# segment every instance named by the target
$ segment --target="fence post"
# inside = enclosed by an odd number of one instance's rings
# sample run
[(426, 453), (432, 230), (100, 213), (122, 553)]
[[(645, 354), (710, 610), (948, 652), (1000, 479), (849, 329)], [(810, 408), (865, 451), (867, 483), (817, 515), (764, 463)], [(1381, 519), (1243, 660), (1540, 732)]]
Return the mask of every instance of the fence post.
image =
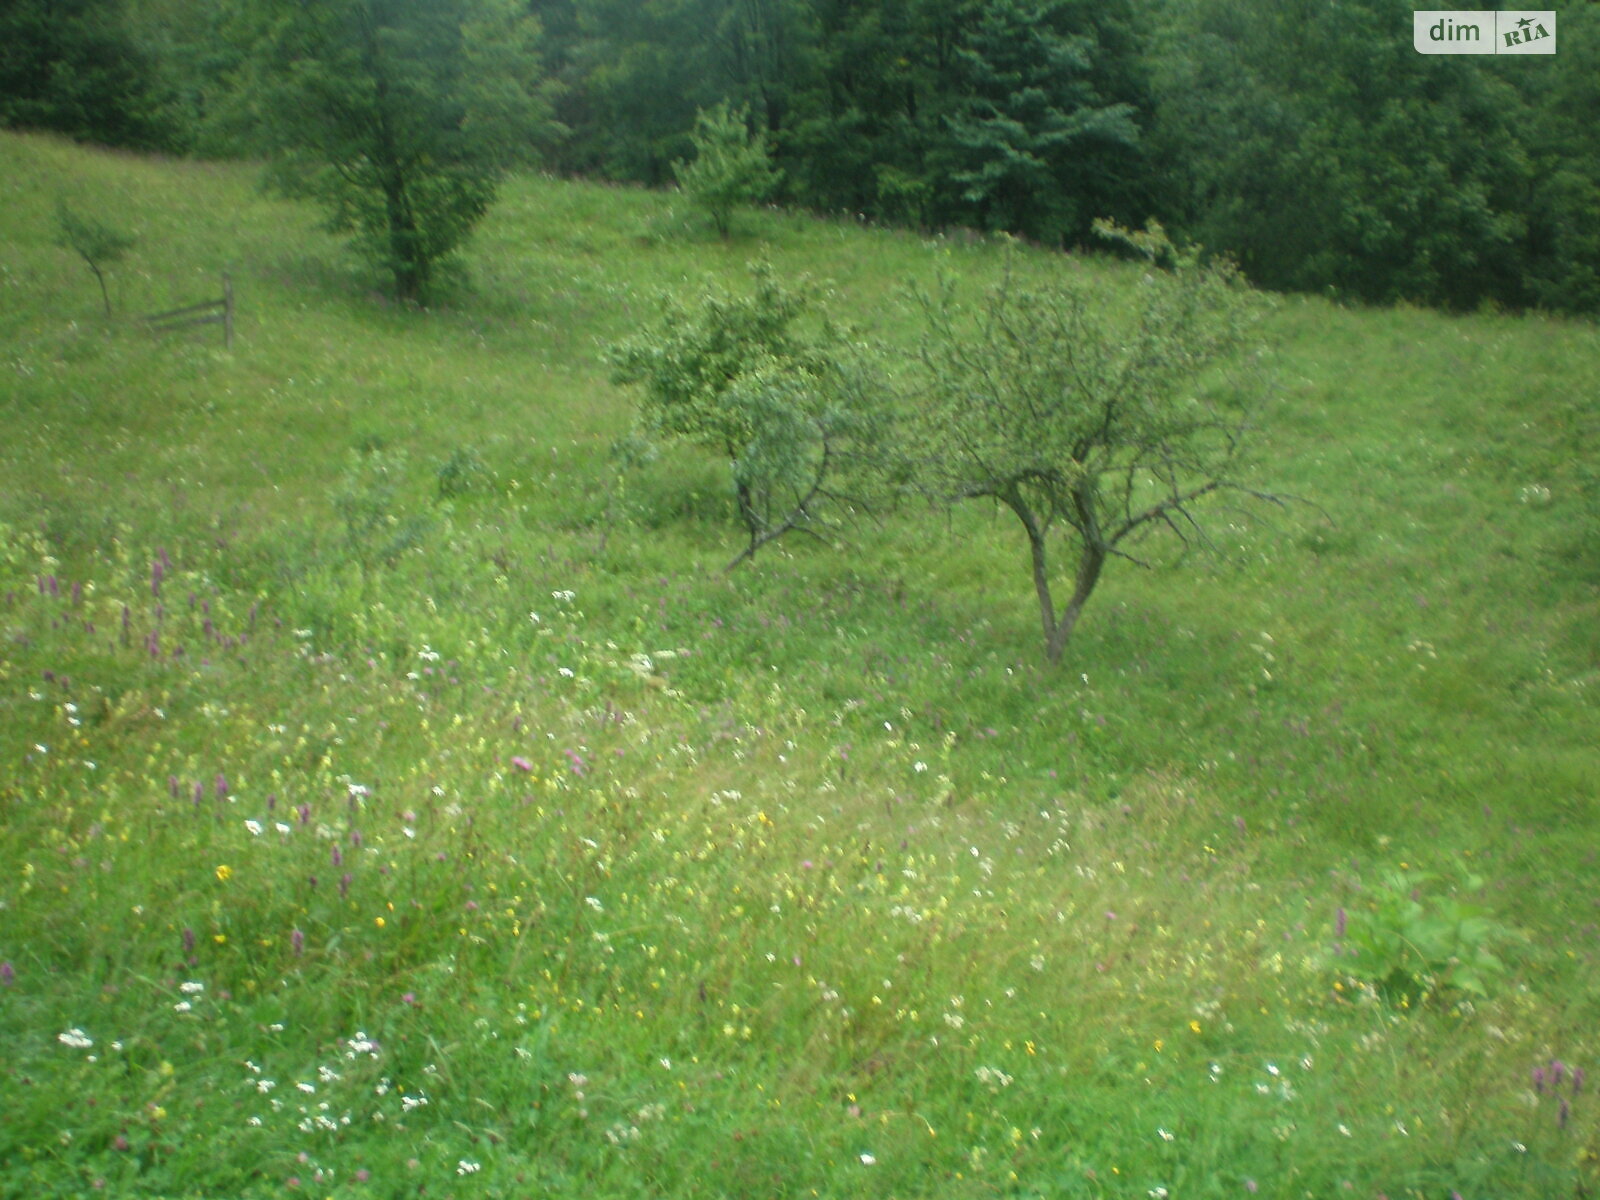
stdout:
[(223, 317), (225, 348), (231, 351), (233, 340), (233, 328), (234, 308), (233, 291), (231, 281), (231, 275), (227, 272), (223, 272), (222, 276), (223, 284)]

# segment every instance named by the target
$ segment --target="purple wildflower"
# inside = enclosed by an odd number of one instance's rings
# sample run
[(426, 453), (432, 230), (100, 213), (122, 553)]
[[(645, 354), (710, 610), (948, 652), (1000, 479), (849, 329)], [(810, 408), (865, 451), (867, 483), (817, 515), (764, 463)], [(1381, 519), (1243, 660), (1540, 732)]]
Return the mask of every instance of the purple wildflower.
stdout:
[(1335, 937), (1342, 940), (1346, 934), (1348, 921), (1346, 909), (1339, 907), (1336, 912), (1335, 927)]
[(186, 927), (183, 931), (182, 936), (183, 951), (187, 954), (192, 953), (195, 947), (196, 939), (194, 931), (190, 928)]
[(510, 761), (512, 766), (525, 772), (531, 772), (533, 769), (533, 764), (527, 758), (520, 756), (513, 756)]
[(297, 928), (292, 930), (290, 940), (292, 952), (297, 956), (303, 952), (304, 944), (304, 932)]
[(0, 962), (0, 985), (6, 986), (10, 986), (14, 983), (15, 977), (15, 970), (12, 963), (9, 961)]

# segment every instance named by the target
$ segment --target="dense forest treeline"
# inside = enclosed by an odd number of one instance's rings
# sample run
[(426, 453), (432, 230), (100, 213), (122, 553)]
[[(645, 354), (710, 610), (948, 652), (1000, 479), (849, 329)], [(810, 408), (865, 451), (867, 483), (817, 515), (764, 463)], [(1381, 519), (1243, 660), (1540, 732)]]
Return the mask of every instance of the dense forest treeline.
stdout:
[[(1600, 19), (1594, 7), (1561, 11), (1558, 54), (1533, 57), (1419, 55), (1411, 46), (1412, 6), (1391, 0), (844, 0), (493, 0), (492, 6), (537, 18), (536, 54), (550, 108), (536, 155), (550, 170), (653, 184), (671, 182), (674, 162), (689, 156), (696, 113), (725, 100), (746, 110), (782, 172), (778, 198), (792, 205), (925, 229), (975, 227), (1065, 246), (1085, 244), (1098, 217), (1137, 227), (1153, 217), (1180, 236), (1233, 256), (1257, 284), (1379, 303), (1407, 301), (1460, 309), (1489, 304), (1589, 313), (1600, 310)], [(14, 0), (0, 14), (0, 122), (131, 148), (222, 156), (260, 153), (263, 7), (241, 0)], [(422, 6), (436, 19), (444, 0), (329, 0), (380, 26)]]

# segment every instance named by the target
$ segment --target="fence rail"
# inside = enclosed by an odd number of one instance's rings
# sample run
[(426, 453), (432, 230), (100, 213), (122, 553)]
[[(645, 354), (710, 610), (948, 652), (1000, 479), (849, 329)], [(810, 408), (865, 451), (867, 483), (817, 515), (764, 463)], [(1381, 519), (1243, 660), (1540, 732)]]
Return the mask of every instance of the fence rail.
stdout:
[(222, 276), (223, 295), (218, 299), (204, 301), (140, 318), (144, 323), (159, 334), (185, 328), (211, 324), (222, 324), (225, 348), (231, 349), (233, 341), (234, 315), (234, 300), (231, 276), (225, 272)]

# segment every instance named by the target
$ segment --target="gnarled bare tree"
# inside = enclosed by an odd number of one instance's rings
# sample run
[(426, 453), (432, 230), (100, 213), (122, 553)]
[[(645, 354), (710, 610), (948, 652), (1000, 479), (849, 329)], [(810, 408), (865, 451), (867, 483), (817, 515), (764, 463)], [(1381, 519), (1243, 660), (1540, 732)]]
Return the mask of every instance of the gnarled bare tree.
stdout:
[[(1150, 534), (1164, 531), (1185, 547), (1208, 542), (1198, 508), (1216, 493), (1231, 492), (1262, 500), (1277, 500), (1240, 479), (1241, 456), (1259, 399), (1260, 320), (1267, 306), (1228, 265), (1176, 250), (1157, 227), (1137, 233), (1102, 225), (1101, 231), (1144, 255), (1150, 266), (1132, 292), (1073, 279), (1025, 288), (1011, 274), (972, 306), (962, 305), (949, 281), (920, 299), (928, 321), (919, 354), (927, 375), (915, 451), (920, 471), (945, 501), (991, 498), (1013, 512), (1025, 532), (1048, 658), (1058, 662), (1085, 605), (1113, 558), (1149, 565), (1133, 551)], [(1051, 546), (1064, 536), (1075, 552), (1069, 595), (1058, 605)]]

